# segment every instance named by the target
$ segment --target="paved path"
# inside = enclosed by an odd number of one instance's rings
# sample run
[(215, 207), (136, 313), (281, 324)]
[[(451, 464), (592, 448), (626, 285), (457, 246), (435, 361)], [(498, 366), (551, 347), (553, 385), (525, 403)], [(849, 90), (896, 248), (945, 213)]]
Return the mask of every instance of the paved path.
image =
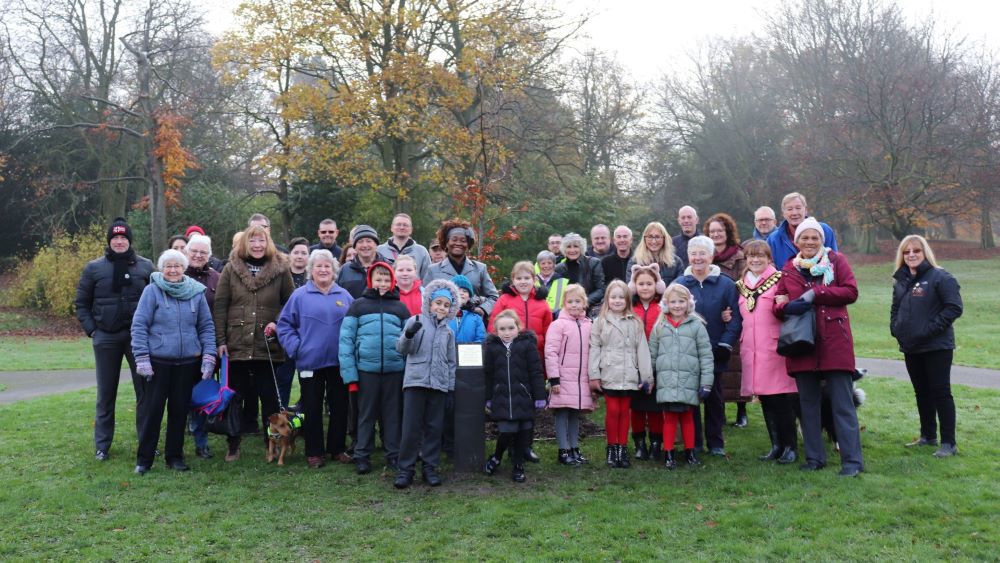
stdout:
[[(59, 371), (0, 372), (0, 383), (7, 388), (0, 393), (0, 404), (7, 404), (36, 397), (95, 387), (94, 370), (61, 370)], [(975, 387), (1000, 389), (1000, 370), (995, 370), (957, 366), (952, 367), (952, 383)], [(897, 360), (858, 358), (857, 363), (858, 367), (868, 369), (869, 375), (891, 377), (905, 381), (909, 381), (904, 362)], [(130, 383), (129, 371), (122, 371), (122, 384)]]

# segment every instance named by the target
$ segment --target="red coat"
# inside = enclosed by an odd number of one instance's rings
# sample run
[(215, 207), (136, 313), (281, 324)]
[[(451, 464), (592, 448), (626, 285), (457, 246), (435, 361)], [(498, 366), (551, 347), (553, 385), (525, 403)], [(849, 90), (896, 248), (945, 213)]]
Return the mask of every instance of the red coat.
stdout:
[[(847, 307), (858, 299), (858, 289), (855, 277), (845, 257), (832, 250), (829, 255), (834, 271), (834, 278), (829, 286), (822, 285), (822, 277), (814, 277), (797, 269), (790, 259), (784, 266), (776, 295), (788, 295), (789, 300), (795, 300), (812, 287), (815, 293), (814, 306), (816, 314), (817, 346), (813, 354), (786, 358), (787, 370), (790, 374), (819, 371), (855, 371), (854, 347)], [(780, 318), (784, 318), (784, 304), (779, 305), (775, 301), (774, 312)]]
[(397, 286), (400, 295), (399, 299), (407, 308), (412, 316), (420, 315), (422, 308), (422, 294), (421, 279), (416, 279), (410, 290), (405, 292)]
[(641, 301), (634, 299), (633, 311), (639, 319), (643, 322), (646, 336), (648, 341), (650, 333), (660, 317), (662, 312), (659, 300), (654, 298), (650, 303), (648, 309), (643, 307)]
[(527, 300), (522, 299), (511, 285), (504, 284), (500, 295), (490, 315), (487, 331), (495, 335), (494, 320), (499, 313), (507, 309), (515, 311), (520, 319), (523, 330), (532, 330), (536, 335), (540, 359), (544, 357), (544, 350), (545, 336), (554, 317), (546, 299), (547, 293), (543, 288), (532, 288)]

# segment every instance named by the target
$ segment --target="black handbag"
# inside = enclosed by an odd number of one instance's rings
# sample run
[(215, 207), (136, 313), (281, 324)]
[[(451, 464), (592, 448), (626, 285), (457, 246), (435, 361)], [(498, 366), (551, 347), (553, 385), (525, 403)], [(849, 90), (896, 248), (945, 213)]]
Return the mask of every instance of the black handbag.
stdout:
[(777, 353), (782, 356), (789, 357), (796, 357), (811, 354), (815, 349), (816, 332), (815, 323), (816, 316), (814, 309), (810, 308), (807, 312), (800, 315), (787, 315), (781, 326), (777, 347)]
[(205, 428), (207, 432), (229, 436), (240, 436), (242, 428), (242, 403), (240, 395), (236, 394), (231, 397), (228, 405), (221, 413), (207, 418)]

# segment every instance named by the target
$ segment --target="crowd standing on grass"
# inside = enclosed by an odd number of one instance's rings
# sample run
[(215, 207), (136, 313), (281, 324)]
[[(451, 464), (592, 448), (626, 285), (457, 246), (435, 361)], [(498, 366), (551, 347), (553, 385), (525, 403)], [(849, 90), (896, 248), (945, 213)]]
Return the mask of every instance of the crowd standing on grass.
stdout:
[[(759, 399), (771, 448), (759, 459), (789, 465), (804, 458), (801, 470), (818, 471), (827, 465), (826, 427), (841, 458), (840, 475), (853, 478), (865, 470), (853, 383), (857, 376), (848, 307), (858, 299), (858, 286), (830, 226), (809, 215), (805, 196), (794, 192), (781, 199), (781, 223), (770, 206), (755, 210), (752, 238), (741, 242), (737, 222), (726, 213), (713, 213), (702, 225), (693, 205), (680, 206), (675, 237), (657, 220), (645, 225), (635, 246), (629, 226), (594, 225), (589, 242), (576, 233), (550, 234), (545, 249), (515, 264), (499, 290), (485, 264), (472, 258), (478, 241), (469, 221), (445, 220), (427, 247), (415, 242), (411, 217), (397, 213), (385, 241), (371, 225), (355, 225), (341, 248), (336, 220), (321, 220), (315, 245), (302, 236), (277, 245), (265, 215), (253, 214), (224, 260), (213, 255), (212, 239), (197, 225), (172, 238), (155, 265), (132, 249), (132, 228), (119, 217), (108, 228), (104, 255), (86, 264), (74, 303), (82, 329), (93, 339), (97, 384), (94, 444), (97, 461), (109, 460), (115, 428), (115, 401), (122, 358), (128, 360), (136, 401), (136, 474), (153, 469), (163, 416), (167, 415), (164, 461), (169, 469), (188, 471), (183, 451), (185, 420), (194, 438), (197, 457), (211, 458), (204, 417), (191, 412), (191, 388), (225, 364), (243, 416), (227, 439), (226, 462), (240, 460), (245, 435), (260, 435), (270, 415), (284, 410), (304, 412), (305, 464), (317, 470), (329, 460), (353, 465), (359, 475), (371, 473), (378, 443), (398, 489), (412, 486), (418, 467), (425, 484), (441, 485), (441, 455), (453, 456), (457, 345), (482, 344), (486, 390), (484, 407), (499, 436), (484, 471), (493, 476), (509, 451), (514, 482), (526, 481), (525, 463), (542, 461), (533, 448), (535, 416), (546, 409), (554, 416), (559, 465), (587, 464), (579, 439), (581, 417), (605, 402), (606, 465), (626, 469), (635, 461), (699, 466), (701, 453), (727, 460), (725, 402), (738, 403), (733, 427), (747, 427), (746, 402)], [(958, 280), (939, 267), (924, 237), (906, 236), (897, 251), (889, 326), (907, 362), (920, 420), (919, 437), (905, 446), (936, 446), (935, 457), (957, 454), (955, 406), (950, 387), (955, 322), (963, 311)], [(289, 405), (292, 380), (299, 376), (300, 403)], [(809, 344), (783, 348), (777, 344), (793, 336)], [(679, 429), (684, 454), (673, 453)], [(797, 425), (801, 427), (804, 449), (798, 449)]]

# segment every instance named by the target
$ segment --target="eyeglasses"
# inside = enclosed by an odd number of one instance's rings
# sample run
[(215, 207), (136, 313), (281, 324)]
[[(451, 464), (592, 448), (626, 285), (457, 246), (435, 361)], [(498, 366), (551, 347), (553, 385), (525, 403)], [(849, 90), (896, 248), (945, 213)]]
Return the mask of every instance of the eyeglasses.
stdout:
[(759, 219), (754, 219), (755, 224), (756, 223), (766, 223), (775, 222), (775, 219), (771, 218), (761, 218)]
[(922, 249), (907, 249), (909, 250), (904, 250), (902, 251), (902, 255), (918, 254), (922, 254)]
[(336, 234), (337, 231), (333, 230), (330, 230), (326, 231), (323, 230), (319, 231), (319, 234)]
[(646, 235), (645, 234), (644, 239), (649, 240), (663, 240), (664, 237), (660, 235)]

